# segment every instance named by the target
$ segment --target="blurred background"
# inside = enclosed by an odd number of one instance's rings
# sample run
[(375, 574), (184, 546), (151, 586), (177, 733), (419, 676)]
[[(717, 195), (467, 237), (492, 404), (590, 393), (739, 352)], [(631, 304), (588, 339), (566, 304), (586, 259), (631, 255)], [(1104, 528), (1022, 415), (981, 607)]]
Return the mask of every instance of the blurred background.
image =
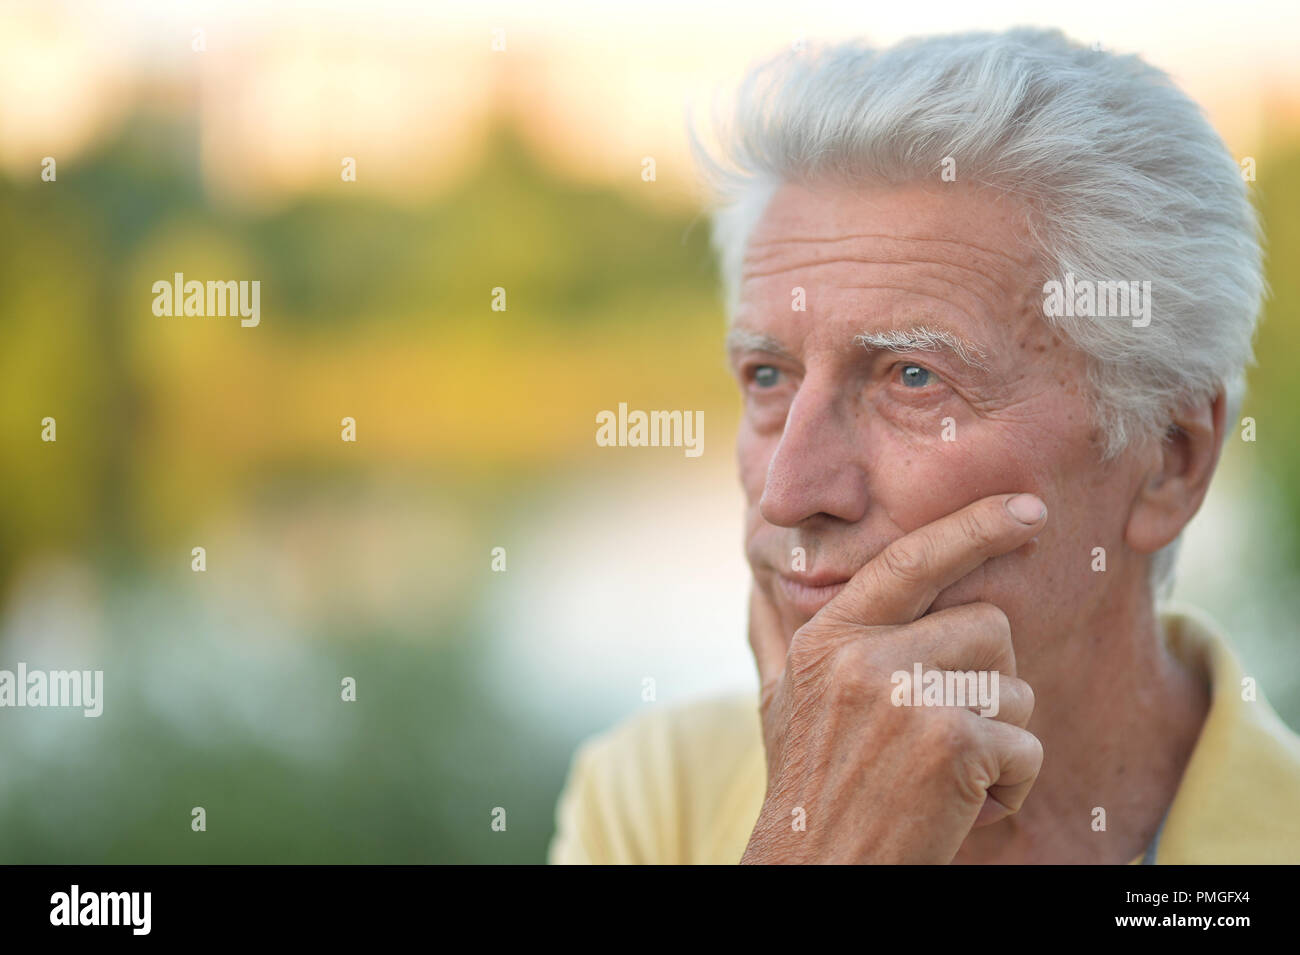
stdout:
[[(884, 44), (915, 33), (1039, 24), (1151, 59), (1203, 104), (1237, 157), (1255, 157), (1273, 284), (1244, 413), (1257, 419), (1257, 442), (1229, 441), (1220, 475), (1184, 546), (1178, 593), (1216, 616), (1285, 720), (1300, 728), (1300, 412), (1300, 379), (1288, 365), (1300, 344), (1300, 8), (1288, 3), (1129, 5), (931, 4), (872, 10), (833, 3), (656, 4), (139, 2), (0, 5), (0, 668), (104, 669), (104, 715), (86, 720), (79, 710), (0, 709), (0, 862), (542, 862), (555, 805), (576, 742), (643, 708), (755, 684), (743, 628), (747, 580), (731, 445), (738, 406), (722, 360), (723, 317), (685, 131), (685, 111), (733, 85), (749, 62), (799, 40), (865, 36)], [(618, 406), (704, 410), (704, 454), (595, 447), (595, 413)], [(262, 322), (154, 316), (152, 283), (178, 272), (191, 279), (259, 279)], [(57, 442), (39, 440), (43, 417), (57, 419)], [(340, 441), (341, 418), (356, 419), (356, 443)], [(206, 808), (207, 832), (190, 831), (194, 806)], [(343, 678), (355, 678), (357, 702), (340, 701)], [(507, 809), (506, 832), (490, 829), (493, 808)], [(190, 569), (196, 546), (206, 548), (207, 571)], [(506, 311), (491, 309), (496, 286), (507, 289)], [(56, 159), (56, 180), (42, 180), (44, 157)]]

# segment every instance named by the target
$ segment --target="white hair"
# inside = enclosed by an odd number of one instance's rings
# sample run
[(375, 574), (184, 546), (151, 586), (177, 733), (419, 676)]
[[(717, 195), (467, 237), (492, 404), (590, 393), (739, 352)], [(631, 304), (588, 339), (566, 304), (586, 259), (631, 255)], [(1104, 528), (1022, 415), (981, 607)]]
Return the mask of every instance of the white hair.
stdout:
[[(950, 156), (960, 178), (1019, 197), (1031, 212), (1027, 241), (1044, 270), (1035, 280), (1150, 281), (1150, 323), (1142, 328), (1120, 319), (1043, 315), (1089, 357), (1094, 420), (1104, 439), (1101, 460), (1112, 459), (1137, 439), (1164, 437), (1178, 403), (1225, 392), (1227, 434), (1234, 430), (1265, 286), (1259, 223), (1238, 164), (1198, 108), (1164, 73), (1137, 58), (1073, 44), (1060, 31), (1023, 28), (1000, 33), (972, 33), (914, 39), (884, 50), (855, 41), (784, 52), (754, 67), (741, 84), (730, 120), (714, 119), (723, 155), (715, 161), (690, 123), (690, 142), (712, 191), (712, 242), (718, 257), (729, 316), (734, 315), (747, 239), (776, 190), (787, 182), (811, 184), (821, 180), (902, 183), (938, 177)], [(1177, 540), (1152, 560), (1152, 581), (1159, 591), (1169, 592)]]

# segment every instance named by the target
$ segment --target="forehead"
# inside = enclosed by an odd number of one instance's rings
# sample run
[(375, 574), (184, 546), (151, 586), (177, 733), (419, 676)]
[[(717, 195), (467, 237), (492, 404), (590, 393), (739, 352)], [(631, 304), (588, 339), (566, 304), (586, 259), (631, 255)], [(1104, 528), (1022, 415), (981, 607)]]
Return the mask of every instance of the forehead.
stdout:
[(902, 185), (844, 186), (787, 184), (778, 189), (751, 234), (742, 266), (738, 324), (745, 324), (769, 310), (788, 313), (799, 288), (807, 298), (807, 311), (822, 321), (841, 313), (873, 329), (893, 328), (919, 320), (968, 326), (998, 326), (1022, 319), (1040, 283), (1029, 243), (1026, 208), (1006, 195), (960, 183), (925, 182)]

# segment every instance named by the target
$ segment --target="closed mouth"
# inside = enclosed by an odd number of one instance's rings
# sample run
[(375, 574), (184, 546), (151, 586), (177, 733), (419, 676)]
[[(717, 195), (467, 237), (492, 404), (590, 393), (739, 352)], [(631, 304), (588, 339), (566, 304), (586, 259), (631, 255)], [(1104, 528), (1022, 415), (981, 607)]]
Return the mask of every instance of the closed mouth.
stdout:
[(804, 616), (810, 617), (814, 615), (843, 589), (849, 578), (832, 575), (822, 575), (797, 579), (782, 574), (778, 576), (780, 587), (788, 603)]

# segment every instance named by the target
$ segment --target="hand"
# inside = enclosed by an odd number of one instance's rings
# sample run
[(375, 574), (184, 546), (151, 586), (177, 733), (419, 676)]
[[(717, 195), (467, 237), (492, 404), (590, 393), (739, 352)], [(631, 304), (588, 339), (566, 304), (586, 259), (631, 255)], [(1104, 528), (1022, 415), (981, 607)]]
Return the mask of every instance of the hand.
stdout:
[[(1040, 532), (1047, 515), (1041, 501), (1030, 495), (1003, 494), (982, 499), (892, 542), (865, 566), (786, 645), (775, 606), (756, 586), (751, 594), (750, 639), (762, 680), (761, 711), (768, 770), (768, 792), (742, 862), (950, 863), (973, 827), (991, 824), (1019, 810), (1040, 770), (1043, 754), (1041, 742), (1025, 729), (1035, 702), (1030, 686), (1018, 678), (1008, 618), (1000, 608), (981, 601), (924, 615), (939, 593), (990, 559), (1020, 547)], [(896, 671), (911, 672), (918, 661), (925, 670), (998, 671), (999, 706), (995, 718), (977, 716), (978, 706), (897, 706), (891, 701)], [(1026, 522), (1007, 509), (1012, 498), (1041, 516)], [(806, 830), (793, 827), (801, 808)]]

